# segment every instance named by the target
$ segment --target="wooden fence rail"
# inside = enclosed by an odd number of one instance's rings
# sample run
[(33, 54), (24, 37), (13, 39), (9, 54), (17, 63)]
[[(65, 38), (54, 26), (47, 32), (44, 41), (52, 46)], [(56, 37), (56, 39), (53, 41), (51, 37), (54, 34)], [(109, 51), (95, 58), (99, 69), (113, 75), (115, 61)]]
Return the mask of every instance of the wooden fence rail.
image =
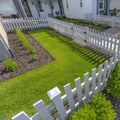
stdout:
[(1, 21), (4, 28), (6, 32), (13, 32), (15, 28), (20, 28), (22, 30), (30, 30), (37, 29), (45, 27), (48, 27), (48, 24), (47, 19), (33, 18), (21, 18), (17, 19), (19, 18), (13, 19), (9, 18), (11, 19), (2, 19), (2, 21)]
[[(58, 87), (56, 87), (49, 91), (47, 93), (49, 97), (52, 102), (50, 105), (46, 106), (45, 105), (43, 100), (41, 100), (34, 104), (33, 106), (37, 111), (37, 113), (31, 117), (30, 117), (24, 112), (22, 112), (16, 115), (11, 119), (14, 120), (38, 120), (42, 118), (44, 120), (54, 120), (53, 115), (51, 115), (51, 111), (55, 109), (56, 109), (59, 116), (57, 119), (63, 120), (73, 111), (84, 102), (88, 103), (92, 98), (97, 91), (98, 93), (104, 89), (106, 87), (107, 81), (110, 75), (111, 71), (113, 71), (116, 65), (119, 60), (120, 54), (118, 54), (116, 55), (109, 60), (111, 61), (105, 61), (105, 63), (100, 65), (99, 64), (98, 72), (95, 71), (97, 71), (95, 67), (92, 71), (92, 75), (90, 78), (88, 72), (84, 74), (84, 81), (82, 84), (80, 78), (75, 79), (75, 87), (76, 88), (72, 89), (70, 84), (64, 85), (65, 95), (61, 96), (61, 92)], [(69, 108), (66, 111), (65, 107), (64, 102), (67, 101), (68, 101)], [(74, 99), (75, 95), (77, 100)]]

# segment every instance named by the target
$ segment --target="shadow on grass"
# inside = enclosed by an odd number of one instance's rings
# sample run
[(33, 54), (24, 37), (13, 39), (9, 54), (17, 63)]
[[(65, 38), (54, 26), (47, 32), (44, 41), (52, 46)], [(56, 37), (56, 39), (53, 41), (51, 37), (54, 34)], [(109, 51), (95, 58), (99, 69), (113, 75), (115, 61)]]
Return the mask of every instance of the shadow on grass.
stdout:
[(57, 39), (62, 43), (64, 43), (67, 47), (71, 48), (72, 51), (76, 52), (83, 58), (95, 65), (95, 67), (99, 67), (97, 66), (105, 61), (105, 60), (106, 59), (97, 54), (89, 50), (88, 49), (78, 45), (78, 44), (72, 41), (68, 38), (66, 38), (63, 36), (59, 34), (54, 31), (50, 31), (49, 29), (44, 29), (45, 32), (51, 37)]

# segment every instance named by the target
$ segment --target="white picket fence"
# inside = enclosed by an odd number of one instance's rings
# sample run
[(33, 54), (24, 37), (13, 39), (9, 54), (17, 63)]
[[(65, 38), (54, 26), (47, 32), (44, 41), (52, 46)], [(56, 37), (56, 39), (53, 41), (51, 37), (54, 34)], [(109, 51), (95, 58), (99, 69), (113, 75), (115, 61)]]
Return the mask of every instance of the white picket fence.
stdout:
[(95, 21), (101, 23), (105, 23), (111, 26), (111, 27), (115, 27), (120, 28), (120, 17), (114, 16), (100, 15), (93, 16), (93, 14), (89, 13), (91, 14), (86, 14), (85, 17), (86, 15), (86, 19), (92, 21), (90, 20)]
[(12, 19), (11, 18), (9, 19), (2, 19), (2, 21), (1, 21), (4, 28), (6, 32), (13, 32), (15, 28), (20, 28), (22, 30), (30, 30), (37, 29), (45, 27), (48, 27), (48, 24), (47, 19), (35, 18), (18, 18), (14, 19), (16, 18)]
[[(50, 105), (46, 106), (45, 105), (43, 100), (41, 100), (35, 103), (33, 106), (36, 109), (37, 113), (31, 117), (30, 117), (23, 111), (13, 117), (12, 120), (38, 120), (42, 118), (44, 120), (54, 120), (53, 115), (51, 115), (51, 110), (52, 112), (55, 108), (60, 117), (56, 118), (58, 120), (65, 120), (65, 118), (79, 106), (84, 102), (88, 103), (92, 98), (97, 91), (98, 93), (104, 89), (106, 87), (107, 81), (109, 77), (112, 70), (114, 70), (115, 67), (120, 58), (120, 54), (118, 54), (116, 55), (109, 60), (111, 61), (105, 61), (105, 63), (100, 65), (99, 64), (98, 72), (95, 71), (97, 71), (95, 67), (92, 71), (92, 77), (89, 77), (89, 73), (84, 74), (84, 81), (82, 84), (80, 78), (75, 79), (75, 87), (76, 88), (72, 89), (70, 84), (64, 85), (65, 95), (61, 96), (61, 92), (58, 87), (56, 87), (49, 91), (47, 93), (52, 102)], [(67, 101), (69, 106), (69, 108), (65, 109), (65, 107), (64, 102)], [(74, 99), (75, 95), (77, 100)]]
[(90, 47), (99, 52), (107, 52), (111, 54), (112, 53), (119, 53), (120, 51), (120, 40), (119, 40), (112, 35), (108, 33), (104, 32), (102, 32), (86, 27), (79, 26), (74, 24), (65, 22), (51, 18), (48, 18), (48, 21), (49, 27), (62, 34), (66, 36), (68, 36), (72, 38), (72, 39), (83, 40), (87, 41), (86, 45)]

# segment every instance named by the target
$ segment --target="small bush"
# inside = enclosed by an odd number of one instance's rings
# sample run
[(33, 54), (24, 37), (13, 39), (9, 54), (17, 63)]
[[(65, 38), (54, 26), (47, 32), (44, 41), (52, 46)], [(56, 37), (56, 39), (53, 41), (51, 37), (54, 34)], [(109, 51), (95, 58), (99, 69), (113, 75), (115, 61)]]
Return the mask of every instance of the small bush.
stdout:
[(111, 94), (111, 95), (115, 97), (120, 98), (120, 65), (119, 63), (111, 75), (108, 81), (108, 83), (107, 92)]
[(116, 117), (116, 113), (114, 111), (111, 103), (109, 102), (111, 101), (105, 100), (107, 99), (103, 96), (105, 95), (100, 94), (96, 94), (93, 99), (89, 104), (84, 105), (84, 107), (79, 109), (77, 112), (73, 113), (72, 117), (68, 120), (112, 120)]
[(106, 29), (108, 26), (107, 24), (102, 24), (102, 28)]
[(35, 51), (35, 50), (28, 41), (24, 34), (22, 32), (18, 27), (17, 29), (16, 27), (15, 32), (20, 42), (23, 46), (23, 47), (29, 51), (29, 53), (34, 53)]
[(96, 120), (96, 114), (94, 110), (90, 108), (90, 106), (89, 105), (85, 105), (84, 107), (80, 109), (76, 112), (74, 114), (71, 119), (72, 120)]
[(36, 61), (38, 59), (38, 55), (37, 54), (33, 54), (32, 59), (32, 61)]
[(16, 62), (14, 61), (11, 60), (13, 59), (7, 59), (3, 62), (5, 67), (4, 70), (7, 72), (15, 71), (17, 68), (18, 67)]

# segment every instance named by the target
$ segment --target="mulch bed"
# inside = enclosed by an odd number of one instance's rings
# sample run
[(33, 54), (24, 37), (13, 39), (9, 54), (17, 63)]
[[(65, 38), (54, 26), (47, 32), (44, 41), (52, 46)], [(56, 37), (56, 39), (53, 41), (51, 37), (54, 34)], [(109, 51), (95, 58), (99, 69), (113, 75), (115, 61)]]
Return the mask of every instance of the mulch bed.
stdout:
[(12, 72), (5, 72), (4, 70), (4, 66), (3, 62), (0, 62), (0, 81), (4, 81), (21, 74), (38, 67), (51, 61), (53, 61), (53, 59), (47, 51), (34, 40), (31, 36), (26, 33), (26, 37), (27, 37), (31, 45), (36, 49), (36, 53), (38, 56), (38, 60), (34, 61), (32, 61), (32, 55), (34, 54), (27, 53), (29, 52), (25, 49), (23, 47), (14, 33), (10, 33), (8, 34), (9, 44), (11, 49), (14, 55), (13, 60), (17, 62), (18, 66), (17, 70), (16, 70)]

